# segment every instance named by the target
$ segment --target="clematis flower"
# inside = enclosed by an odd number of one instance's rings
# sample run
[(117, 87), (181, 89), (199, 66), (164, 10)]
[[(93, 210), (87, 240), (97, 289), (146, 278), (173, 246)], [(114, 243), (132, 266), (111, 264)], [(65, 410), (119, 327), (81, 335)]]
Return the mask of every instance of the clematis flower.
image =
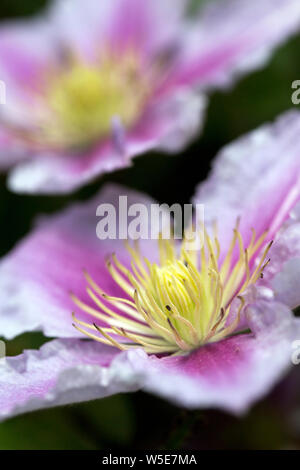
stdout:
[[(126, 194), (125, 188), (109, 186), (93, 199), (71, 207), (59, 214), (41, 219), (32, 233), (4, 258), (0, 267), (0, 335), (10, 339), (23, 332), (41, 330), (46, 336), (59, 338), (48, 342), (38, 351), (26, 351), (19, 356), (0, 361), (0, 415), (2, 419), (31, 410), (104, 397), (112, 394), (140, 389), (157, 394), (185, 407), (218, 407), (238, 414), (246, 411), (253, 402), (264, 396), (292, 365), (293, 341), (300, 339), (299, 319), (294, 316), (292, 310), (299, 305), (300, 237), (299, 203), (300, 197), (300, 168), (299, 149), (300, 112), (283, 114), (274, 125), (266, 125), (225, 148), (217, 158), (210, 176), (196, 191), (194, 202), (205, 204), (205, 226), (203, 247), (197, 251), (187, 251), (184, 239), (177, 248), (172, 240), (140, 240), (139, 244), (123, 244), (124, 240), (98, 240), (95, 231), (97, 223), (96, 210), (99, 204), (109, 202), (117, 208), (119, 194)], [(133, 191), (127, 191), (128, 203), (153, 204), (152, 199)]]
[(13, 167), (10, 173), (8, 183), (10, 189), (17, 192), (34, 193), (62, 193), (74, 190), (102, 173), (130, 165), (132, 158), (151, 149), (162, 149), (172, 152), (180, 150), (199, 129), (206, 101), (205, 94), (209, 88), (229, 86), (237, 76), (263, 64), (274, 48), (296, 31), (300, 23), (300, 6), (297, 0), (226, 0), (216, 2), (202, 9), (193, 20), (186, 17), (187, 0), (104, 0), (68, 1), (56, 0), (48, 12), (32, 21), (4, 24), (0, 31), (0, 79), (6, 83), (7, 103), (0, 108), (0, 164), (2, 169)]

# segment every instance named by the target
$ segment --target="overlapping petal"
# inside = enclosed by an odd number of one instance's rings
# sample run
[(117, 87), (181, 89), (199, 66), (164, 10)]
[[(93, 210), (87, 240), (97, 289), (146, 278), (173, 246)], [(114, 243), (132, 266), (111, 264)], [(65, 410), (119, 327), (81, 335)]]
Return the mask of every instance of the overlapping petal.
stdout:
[(0, 169), (5, 171), (10, 168), (13, 161), (15, 164), (23, 161), (24, 157), (27, 153), (27, 148), (19, 142), (14, 139), (2, 128), (0, 131)]
[[(166, 0), (162, 3), (158, 0), (147, 1), (131, 0), (104, 0), (100, 2), (96, 0), (90, 0), (84, 4), (80, 0), (70, 1), (56, 0), (50, 12), (53, 22), (58, 28), (60, 38), (70, 44), (76, 44), (77, 49), (91, 57), (95, 54), (95, 43), (99, 42), (100, 44), (104, 42), (108, 45), (112, 44), (115, 49), (125, 48), (129, 45), (137, 48), (144, 54), (154, 54), (173, 43), (183, 28), (183, 17), (189, 0)], [(82, 17), (86, 20), (83, 25)]]
[(46, 344), (38, 351), (26, 351), (21, 355), (0, 360), (0, 421), (13, 416), (38, 409), (101, 398), (117, 393), (133, 391), (137, 389), (139, 374), (134, 370), (134, 366), (126, 356), (118, 357), (114, 348), (102, 346), (96, 343), (77, 340), (54, 340)]
[(115, 393), (134, 391), (140, 389), (157, 394), (181, 406), (192, 408), (206, 408), (217, 407), (238, 414), (246, 412), (253, 402), (265, 396), (291, 364), (292, 341), (300, 335), (300, 321), (293, 318), (289, 309), (280, 303), (261, 298), (248, 310), (248, 317), (254, 334), (246, 334), (230, 338), (217, 343), (202, 347), (187, 356), (149, 357), (141, 350), (135, 350), (119, 353), (113, 348), (99, 345), (98, 343), (73, 339), (52, 341), (43, 346), (40, 351), (26, 351), (23, 355), (0, 362), (0, 420), (22, 413), (38, 409), (101, 398)]
[(264, 299), (260, 293), (253, 304), (248, 308), (247, 317), (252, 329), (252, 334), (237, 335), (213, 344), (204, 346), (186, 356), (171, 356), (161, 359), (153, 357), (149, 359), (153, 369), (147, 378), (144, 387), (148, 390), (163, 396), (182, 406), (193, 408), (200, 407), (218, 407), (239, 414), (245, 412), (253, 402), (265, 396), (291, 365), (292, 341), (299, 338), (300, 330), (300, 321), (294, 318), (287, 307), (270, 299)]
[(213, 169), (208, 179), (199, 185), (194, 196), (194, 203), (202, 203), (205, 207), (205, 222), (209, 227), (214, 221), (218, 223), (222, 249), (226, 250), (232, 236), (232, 232), (238, 218), (240, 218), (240, 229), (245, 245), (249, 242), (251, 235), (251, 229), (254, 228), (258, 236), (268, 229), (268, 239), (275, 238), (278, 230), (300, 198), (300, 148), (299, 144), (300, 114), (295, 110), (282, 115), (274, 124), (264, 126), (239, 139), (222, 150), (216, 158)]
[[(118, 195), (128, 196), (128, 204), (141, 203), (148, 207), (152, 202), (150, 198), (124, 188), (111, 186), (87, 203), (79, 204), (65, 210), (61, 213), (41, 220), (31, 234), (26, 238), (0, 263), (0, 290), (1, 294), (0, 317), (0, 335), (10, 339), (23, 332), (41, 329), (45, 335), (52, 337), (75, 337), (82, 336), (72, 325), (72, 313), (76, 307), (71, 298), (71, 291), (83, 301), (91, 303), (87, 294), (83, 271), (87, 271), (103, 289), (113, 295), (118, 295), (122, 293), (111, 277), (105, 265), (108, 256), (116, 252), (120, 260), (126, 264), (130, 259), (123, 240), (98, 240), (95, 227), (100, 219), (95, 215), (98, 205), (108, 203), (113, 205), (118, 212)], [(141, 246), (149, 258), (155, 259), (156, 251), (156, 241), (145, 240)]]
[(270, 251), (271, 262), (266, 270), (262, 284), (266, 285), (271, 287), (275, 294), (277, 299), (294, 309), (300, 305), (300, 291), (299, 287), (300, 271), (300, 219), (299, 204), (292, 210), (288, 219), (279, 231), (274, 244)]
[(56, 49), (53, 47), (54, 35), (53, 29), (44, 17), (39, 17), (32, 20), (24, 20), (16, 22), (8, 22), (1, 25), (0, 34), (0, 75), (2, 80), (6, 82), (9, 89), (8, 97), (15, 93), (24, 96), (28, 90), (33, 89), (37, 86), (40, 80), (40, 75), (42, 71), (48, 68), (51, 63), (55, 58)]
[(268, 60), (273, 49), (291, 35), (299, 30), (300, 22), (300, 6), (298, 0), (266, 0), (251, 2), (244, 0), (225, 0), (220, 2), (216, 1), (210, 3), (200, 12), (198, 20), (194, 21), (193, 26), (187, 36), (186, 45), (177, 79), (180, 84), (195, 83), (202, 87), (226, 87), (232, 84), (237, 77), (263, 65)]

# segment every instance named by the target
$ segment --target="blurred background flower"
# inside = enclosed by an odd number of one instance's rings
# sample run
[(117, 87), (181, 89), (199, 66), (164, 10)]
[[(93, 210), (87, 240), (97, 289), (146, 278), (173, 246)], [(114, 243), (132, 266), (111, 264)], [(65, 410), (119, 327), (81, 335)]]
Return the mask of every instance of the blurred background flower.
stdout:
[(62, 193), (69, 192), (105, 173), (130, 165), (132, 158), (153, 149), (161, 149), (171, 152), (179, 151), (199, 132), (206, 103), (205, 94), (213, 88), (230, 86), (237, 77), (263, 65), (270, 56), (274, 48), (293, 34), (300, 25), (300, 3), (296, 0), (253, 0), (250, 5), (247, 0), (224, 0), (214, 2), (188, 17), (189, 0), (104, 0), (100, 2), (96, 0), (53, 0), (48, 9), (32, 20), (6, 23), (0, 29), (0, 72), (7, 89), (5, 106), (0, 109), (0, 166), (4, 168), (16, 165), (9, 175), (8, 184), (11, 190), (23, 193)]

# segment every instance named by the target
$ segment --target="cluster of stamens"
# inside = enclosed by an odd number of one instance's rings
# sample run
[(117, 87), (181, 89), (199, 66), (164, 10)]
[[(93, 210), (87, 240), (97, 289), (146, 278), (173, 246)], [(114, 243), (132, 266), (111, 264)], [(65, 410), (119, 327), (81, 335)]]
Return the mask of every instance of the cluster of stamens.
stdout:
[[(120, 262), (114, 253), (107, 263), (107, 267), (113, 279), (124, 292), (124, 297), (112, 297), (102, 290), (86, 271), (85, 276), (88, 285), (87, 292), (94, 306), (88, 305), (72, 294), (75, 304), (83, 311), (93, 317), (91, 323), (79, 320), (73, 313), (74, 326), (81, 332), (93, 339), (108, 345), (112, 345), (122, 350), (141, 347), (149, 354), (181, 353), (192, 350), (207, 343), (218, 341), (238, 331), (241, 315), (245, 302), (242, 294), (248, 286), (256, 283), (269, 261), (267, 255), (272, 242), (265, 246), (266, 233), (257, 238), (253, 229), (250, 244), (245, 248), (237, 225), (235, 229), (229, 249), (225, 257), (220, 262), (220, 247), (217, 236), (211, 238), (204, 229), (201, 250), (188, 251), (186, 239), (182, 241), (179, 250), (174, 240), (164, 240), (161, 236), (158, 241), (160, 260), (159, 264), (153, 263), (142, 257), (137, 243), (133, 246), (126, 242), (126, 246), (131, 256), (131, 265), (130, 269)], [(238, 305), (233, 306), (234, 299), (238, 299)]]
[(110, 135), (113, 128), (114, 119), (118, 120), (125, 129), (133, 125), (141, 114), (149, 94), (149, 86), (147, 74), (142, 73), (140, 57), (134, 51), (129, 50), (121, 56), (108, 51), (103, 53), (99, 59), (89, 63), (78, 57), (71, 51), (66, 52), (66, 56), (60, 67), (48, 71), (47, 77), (43, 80), (44, 84), (36, 95), (34, 104), (31, 110), (31, 115), (35, 125), (24, 128), (15, 128), (14, 132), (21, 138), (38, 147), (44, 147), (56, 150), (72, 148), (77, 149), (93, 144), (102, 138)]

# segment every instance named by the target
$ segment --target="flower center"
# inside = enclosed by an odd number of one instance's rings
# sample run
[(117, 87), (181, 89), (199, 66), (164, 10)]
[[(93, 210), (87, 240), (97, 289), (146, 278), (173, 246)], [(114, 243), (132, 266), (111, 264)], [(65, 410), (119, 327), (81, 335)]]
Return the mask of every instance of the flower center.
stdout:
[[(166, 304), (170, 303), (172, 305), (185, 316), (192, 310), (196, 307), (189, 293), (186, 286), (187, 278), (186, 268), (181, 259), (173, 261), (175, 262), (169, 261), (165, 267), (159, 267), (153, 264), (152, 271), (152, 276), (149, 280), (149, 288), (159, 308), (164, 309), (166, 308)], [(171, 311), (171, 306), (168, 310)]]
[[(127, 268), (112, 254), (112, 260), (107, 263), (108, 270), (115, 281), (124, 291), (124, 298), (111, 297), (102, 290), (86, 272), (85, 276), (89, 285), (87, 291), (94, 303), (95, 307), (90, 307), (72, 294), (75, 304), (82, 310), (107, 325), (101, 326), (95, 322), (90, 324), (79, 320), (73, 313), (74, 325), (79, 331), (96, 340), (123, 349), (142, 347), (149, 353), (175, 353), (189, 351), (204, 344), (221, 340), (236, 331), (240, 322), (240, 316), (245, 302), (242, 294), (249, 285), (256, 283), (269, 261), (266, 258), (271, 242), (262, 250), (267, 233), (258, 238), (254, 231), (249, 245), (245, 250), (241, 235), (236, 226), (229, 250), (225, 257), (220, 262), (220, 246), (216, 236), (213, 240), (204, 230), (204, 238), (201, 250), (189, 252), (184, 239), (179, 250), (174, 241), (159, 239), (160, 264), (151, 263), (140, 255), (138, 244), (133, 247), (127, 243), (127, 248), (132, 258), (131, 269)], [(258, 260), (256, 265), (251, 269), (251, 261)], [(258, 251), (263, 252), (258, 259), (257, 255)], [(238, 256), (234, 249), (238, 245)], [(232, 303), (237, 298), (239, 302)]]
[(133, 52), (128, 52), (121, 57), (116, 57), (111, 54), (106, 55), (99, 63), (93, 64), (85, 63), (78, 59), (72, 57), (67, 67), (61, 71), (56, 71), (55, 75), (47, 79), (44, 101), (44, 109), (41, 121), (42, 143), (52, 146), (73, 147), (81, 147), (91, 144), (100, 138), (110, 133), (112, 126), (113, 119), (117, 118), (125, 128), (132, 126), (140, 115), (147, 98), (149, 90), (148, 81), (142, 72), (139, 58)]

